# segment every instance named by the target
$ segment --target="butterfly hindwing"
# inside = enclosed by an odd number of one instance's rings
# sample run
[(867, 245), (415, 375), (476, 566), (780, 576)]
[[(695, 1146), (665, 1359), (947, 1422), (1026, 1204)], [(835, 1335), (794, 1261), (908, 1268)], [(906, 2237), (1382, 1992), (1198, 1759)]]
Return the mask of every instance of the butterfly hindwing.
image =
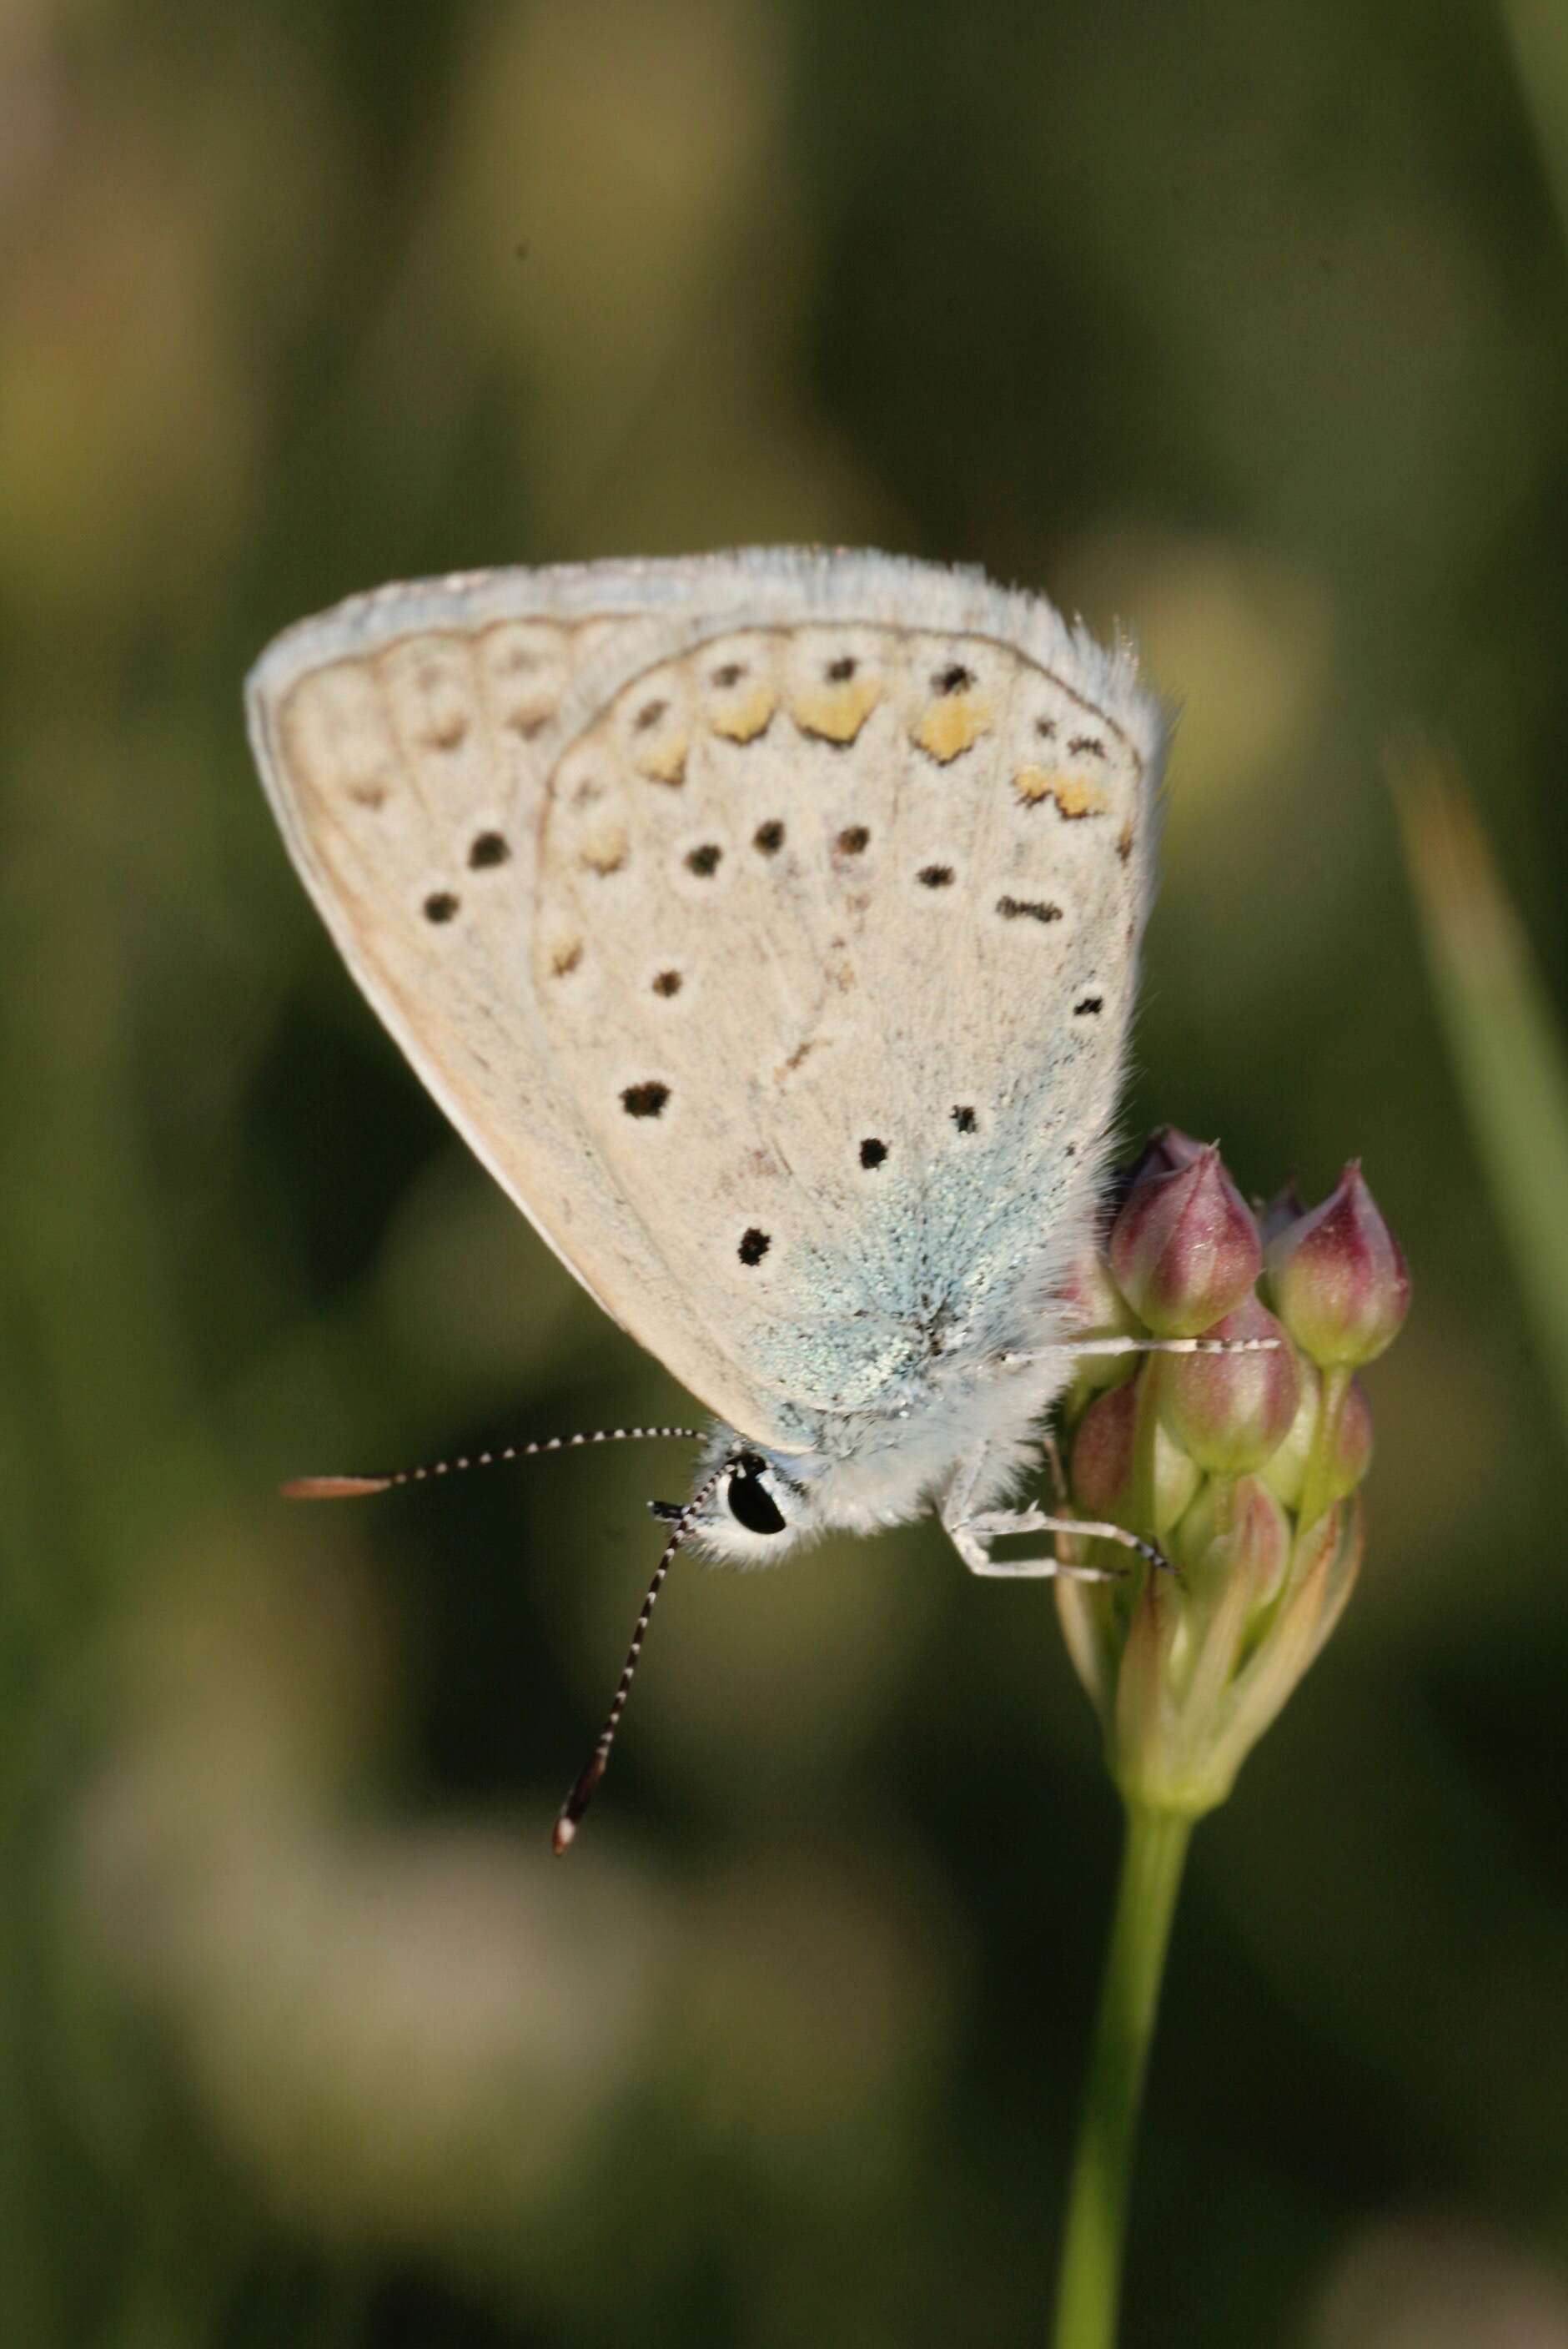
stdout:
[(541, 842), (532, 984), (547, 1033), (610, 1178), (746, 1369), (811, 1411), (864, 1409), (927, 1331), (959, 1344), (1022, 1271), (1093, 1174), (1115, 1092), (1134, 982), (1143, 874), (1133, 854), (1149, 801), (1141, 753), (1105, 715), (1009, 645), (960, 632), (841, 622), (722, 631), (631, 678), (564, 750), (549, 782)]

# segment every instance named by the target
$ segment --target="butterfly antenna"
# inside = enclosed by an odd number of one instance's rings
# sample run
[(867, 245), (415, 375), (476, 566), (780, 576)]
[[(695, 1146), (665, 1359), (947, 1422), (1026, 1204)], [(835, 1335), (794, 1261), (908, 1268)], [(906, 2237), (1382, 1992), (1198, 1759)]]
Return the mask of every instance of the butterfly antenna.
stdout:
[(442, 1479), (449, 1475), (554, 1453), (624, 1441), (664, 1439), (704, 1440), (703, 1431), (683, 1426), (663, 1425), (590, 1431), (506, 1446), (383, 1475), (309, 1475), (286, 1481), (280, 1487), (282, 1497), (296, 1500), (323, 1500), (361, 1496)]
[(653, 1576), (637, 1619), (619, 1681), (596, 1745), (562, 1807), (552, 1830), (552, 1847), (557, 1856), (564, 1855), (574, 1840), (579, 1825), (606, 1770), (654, 1609), (675, 1557), (686, 1540), (698, 1514), (732, 1463), (726, 1461), (703, 1483), (680, 1512)]

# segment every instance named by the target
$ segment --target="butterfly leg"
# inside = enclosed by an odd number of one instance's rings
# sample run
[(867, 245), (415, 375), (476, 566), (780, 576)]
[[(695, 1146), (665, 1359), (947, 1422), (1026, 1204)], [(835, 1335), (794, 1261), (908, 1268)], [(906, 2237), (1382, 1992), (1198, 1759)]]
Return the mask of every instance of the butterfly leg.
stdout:
[(1153, 1559), (1157, 1554), (1126, 1529), (1108, 1523), (1054, 1515), (1037, 1508), (975, 1510), (973, 1504), (985, 1481), (988, 1447), (982, 1445), (960, 1464), (942, 1506), (942, 1524), (967, 1569), (979, 1577), (1041, 1578), (1065, 1574), (1084, 1580), (1117, 1579), (1115, 1569), (1073, 1565), (1055, 1555), (1002, 1559), (992, 1557), (989, 1545), (1005, 1536), (1036, 1533), (1110, 1538)]
[(1011, 1371), (1047, 1361), (1151, 1354), (1216, 1354), (1278, 1350), (1282, 1341), (1278, 1338), (1225, 1339), (1199, 1337), (1171, 1339), (1118, 1335), (1080, 1339), (1063, 1338), (1047, 1347), (1010, 1352), (995, 1357), (996, 1369)]

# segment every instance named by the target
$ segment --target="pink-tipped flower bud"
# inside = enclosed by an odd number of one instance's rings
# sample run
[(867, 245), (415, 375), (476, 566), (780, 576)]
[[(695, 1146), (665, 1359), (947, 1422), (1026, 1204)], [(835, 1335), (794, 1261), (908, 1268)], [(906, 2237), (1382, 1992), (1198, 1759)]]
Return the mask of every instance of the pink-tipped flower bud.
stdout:
[[(1070, 1464), (1071, 1498), (1076, 1508), (1083, 1516), (1127, 1522), (1132, 1505), (1141, 1380), (1132, 1380), (1094, 1399), (1084, 1412), (1073, 1434)], [(1189, 1506), (1201, 1478), (1197, 1466), (1160, 1425), (1153, 1430), (1151, 1511), (1153, 1534), (1161, 1539)]]
[(1204, 1146), (1178, 1128), (1168, 1124), (1153, 1129), (1136, 1160), (1118, 1172), (1111, 1187), (1110, 1199), (1118, 1209), (1136, 1187), (1152, 1177), (1179, 1170), (1201, 1154)]
[(1163, 1364), (1160, 1391), (1162, 1417), (1173, 1438), (1202, 1467), (1212, 1473), (1234, 1475), (1259, 1469), (1279, 1447), (1290, 1431), (1298, 1407), (1300, 1387), (1294, 1354), (1281, 1324), (1252, 1296), (1203, 1334), (1222, 1340), (1276, 1340), (1274, 1350), (1179, 1356)]
[(1168, 1123), (1152, 1130), (1145, 1150), (1144, 1157), (1160, 1162), (1157, 1167), (1151, 1165), (1149, 1171), (1175, 1171), (1192, 1163), (1205, 1154), (1207, 1146), (1172, 1123)]
[(1070, 1483), (1074, 1506), (1083, 1516), (1109, 1518), (1130, 1501), (1132, 1485), (1138, 1412), (1138, 1385), (1133, 1380), (1095, 1398), (1084, 1412), (1073, 1433), (1070, 1457)]
[(1410, 1282), (1404, 1257), (1362, 1177), (1359, 1161), (1349, 1162), (1335, 1192), (1321, 1206), (1276, 1234), (1268, 1251), (1269, 1277), (1275, 1307), (1293, 1337), (1319, 1366), (1357, 1366), (1377, 1358), (1394, 1340), (1409, 1308)]
[[(1057, 1290), (1066, 1316), (1067, 1332), (1075, 1341), (1136, 1335), (1140, 1328), (1136, 1318), (1116, 1287), (1101, 1253), (1097, 1249), (1081, 1255)], [(1076, 1357), (1072, 1400), (1075, 1403), (1099, 1389), (1123, 1380), (1128, 1374), (1128, 1358), (1122, 1355), (1086, 1352)]]
[(1302, 1217), (1306, 1211), (1295, 1174), (1265, 1203), (1257, 1209), (1256, 1217), (1265, 1253), (1274, 1237), (1290, 1225)]
[(1108, 1247), (1111, 1268), (1124, 1295), (1149, 1328), (1163, 1337), (1200, 1335), (1240, 1304), (1252, 1289), (1261, 1268), (1261, 1247), (1253, 1217), (1222, 1163), (1217, 1147), (1208, 1146), (1182, 1166), (1147, 1177), (1130, 1192), (1112, 1226)]

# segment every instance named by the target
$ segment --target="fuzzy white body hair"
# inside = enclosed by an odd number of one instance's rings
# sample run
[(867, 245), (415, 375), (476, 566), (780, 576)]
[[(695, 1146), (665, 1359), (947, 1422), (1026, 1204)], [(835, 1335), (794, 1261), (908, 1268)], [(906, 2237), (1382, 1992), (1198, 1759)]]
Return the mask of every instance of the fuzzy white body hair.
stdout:
[(728, 1508), (722, 1477), (690, 1523), (692, 1545), (711, 1561), (746, 1567), (777, 1564), (793, 1549), (836, 1532), (868, 1535), (914, 1520), (942, 1504), (960, 1467), (979, 1461), (966, 1506), (980, 1512), (1010, 1499), (1038, 1468), (1040, 1428), (1071, 1377), (1071, 1324), (1060, 1293), (1065, 1276), (1091, 1237), (1097, 1208), (1098, 1168), (1085, 1168), (1082, 1205), (1043, 1239), (1007, 1305), (979, 1344), (961, 1344), (934, 1360), (913, 1350), (882, 1409), (822, 1418), (818, 1444), (805, 1450), (780, 1450), (722, 1423), (713, 1429), (698, 1460), (692, 1492), (699, 1495), (727, 1463), (749, 1454), (785, 1522), (781, 1531), (761, 1536), (738, 1521)]
[(724, 1514), (721, 1494), (704, 1506), (692, 1526), (692, 1546), (712, 1561), (748, 1568), (775, 1565), (797, 1547), (837, 1532), (869, 1535), (915, 1520), (939, 1501), (958, 1464), (973, 1447), (985, 1446), (986, 1473), (975, 1488), (974, 1507), (988, 1508), (1013, 1496), (1037, 1464), (1037, 1426), (1067, 1382), (1069, 1364), (1061, 1357), (934, 1402), (924, 1413), (897, 1423), (897, 1440), (865, 1452), (782, 1454), (748, 1445), (735, 1430), (717, 1425), (704, 1448), (695, 1490), (726, 1462), (751, 1450), (762, 1464), (766, 1483), (786, 1521), (784, 1535), (757, 1535)]

